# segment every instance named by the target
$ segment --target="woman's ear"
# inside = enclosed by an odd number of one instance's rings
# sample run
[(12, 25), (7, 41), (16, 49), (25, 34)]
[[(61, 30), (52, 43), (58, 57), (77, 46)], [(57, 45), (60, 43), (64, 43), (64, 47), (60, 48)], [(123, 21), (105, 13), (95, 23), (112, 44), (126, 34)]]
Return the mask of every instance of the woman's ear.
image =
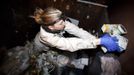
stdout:
[(48, 26), (49, 29), (53, 30), (53, 26)]

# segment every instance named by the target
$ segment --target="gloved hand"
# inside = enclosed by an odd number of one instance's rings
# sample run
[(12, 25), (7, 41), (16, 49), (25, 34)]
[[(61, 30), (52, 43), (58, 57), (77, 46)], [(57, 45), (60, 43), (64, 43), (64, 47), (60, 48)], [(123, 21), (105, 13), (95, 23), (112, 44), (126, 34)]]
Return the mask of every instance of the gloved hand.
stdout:
[(108, 34), (104, 34), (101, 38), (100, 36), (100, 45), (104, 46), (107, 50), (107, 52), (120, 52), (120, 48), (117, 42), (118, 42), (118, 39), (116, 37), (112, 37)]

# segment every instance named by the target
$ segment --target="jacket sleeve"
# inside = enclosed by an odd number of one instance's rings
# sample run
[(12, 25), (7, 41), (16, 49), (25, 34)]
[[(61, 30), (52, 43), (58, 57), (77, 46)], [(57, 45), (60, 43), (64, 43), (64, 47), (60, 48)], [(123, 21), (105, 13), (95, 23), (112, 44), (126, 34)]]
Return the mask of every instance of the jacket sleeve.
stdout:
[(80, 28), (72, 23), (71, 23), (67, 21), (65, 21), (65, 29), (64, 30), (68, 32), (68, 33), (76, 36), (82, 39), (86, 39), (93, 40), (97, 38), (90, 33), (85, 30), (84, 30), (81, 28)]
[(51, 33), (47, 32), (43, 29), (42, 28), (41, 26), (40, 34), (40, 38), (39, 38), (42, 43), (48, 44), (53, 47), (55, 47), (62, 50), (66, 50), (72, 52), (82, 49), (87, 49), (96, 48), (96, 44), (95, 46), (93, 42), (95, 40), (83, 39), (75, 37), (74, 38), (70, 37), (72, 38), (67, 38), (61, 37)]

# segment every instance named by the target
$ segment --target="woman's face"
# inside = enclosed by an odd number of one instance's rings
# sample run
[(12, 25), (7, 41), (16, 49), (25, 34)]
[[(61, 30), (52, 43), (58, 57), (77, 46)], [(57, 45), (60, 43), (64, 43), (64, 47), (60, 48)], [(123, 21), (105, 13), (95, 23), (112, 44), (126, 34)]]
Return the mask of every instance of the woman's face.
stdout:
[(53, 25), (48, 26), (48, 28), (52, 31), (59, 31), (64, 30), (65, 26), (65, 22), (62, 20), (60, 20)]

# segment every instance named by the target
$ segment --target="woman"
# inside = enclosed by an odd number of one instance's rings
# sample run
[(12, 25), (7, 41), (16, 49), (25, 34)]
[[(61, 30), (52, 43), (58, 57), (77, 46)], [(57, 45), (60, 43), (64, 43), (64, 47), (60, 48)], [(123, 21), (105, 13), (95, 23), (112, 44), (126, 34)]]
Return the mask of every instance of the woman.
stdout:
[[(37, 35), (35, 41), (38, 41), (38, 43), (40, 42), (46, 45), (47, 45), (58, 48), (58, 49), (63, 50), (69, 51), (72, 52), (83, 49), (90, 49), (95, 48), (99, 45), (101, 45), (105, 47), (106, 47), (109, 52), (114, 51), (118, 51), (119, 49), (118, 43), (117, 45), (115, 38), (114, 40), (111, 36), (110, 36), (107, 34), (101, 37), (102, 38), (97, 38), (88, 32), (71, 23), (68, 21), (66, 21), (66, 18), (61, 11), (55, 8), (50, 8), (52, 7), (48, 8), (44, 10), (40, 9), (36, 9), (35, 13), (34, 11), (34, 16), (32, 16), (38, 24), (41, 24), (40, 31)], [(68, 32), (68, 33), (73, 35), (77, 37), (66, 38), (60, 35), (59, 33), (63, 32), (64, 31)]]

